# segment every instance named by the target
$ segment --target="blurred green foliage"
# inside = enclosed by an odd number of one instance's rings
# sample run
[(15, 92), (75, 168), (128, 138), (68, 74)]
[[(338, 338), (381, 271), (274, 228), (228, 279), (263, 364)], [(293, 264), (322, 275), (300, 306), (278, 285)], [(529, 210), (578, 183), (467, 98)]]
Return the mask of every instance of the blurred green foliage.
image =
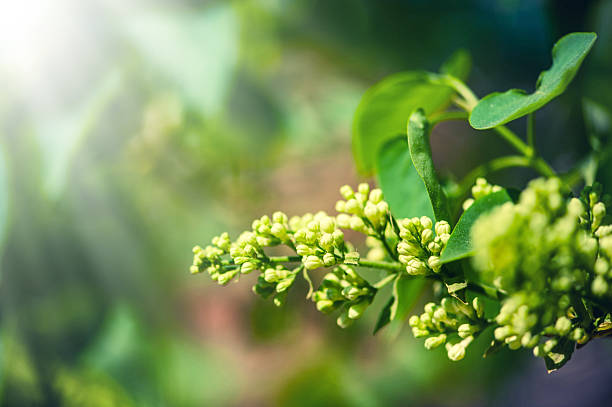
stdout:
[[(370, 1), (361, 0), (317, 1), (248, 0), (232, 1), (57, 0), (51, 10), (32, 0), (0, 5), (0, 26), (22, 31), (2, 32), (0, 62), (3, 90), (0, 96), (0, 400), (2, 405), (84, 406), (319, 405), (462, 405), (487, 403), (498, 398), (505, 381), (523, 362), (504, 352), (485, 364), (476, 356), (451, 366), (442, 353), (423, 352), (409, 335), (370, 337), (366, 323), (342, 332), (301, 301), (289, 298), (287, 310), (271, 308), (239, 290), (221, 294), (205, 280), (188, 276), (184, 249), (223, 230), (239, 230), (249, 218), (274, 208), (299, 211), (303, 208), (331, 206), (337, 186), (356, 177), (350, 158), (350, 123), (363, 91), (385, 75), (411, 69), (436, 69), (455, 49), (467, 48), (476, 62), (469, 81), (479, 94), (511, 87), (528, 88), (546, 60), (552, 41), (569, 31), (598, 31), (600, 45), (584, 68), (575, 90), (612, 111), (610, 72), (612, 68), (612, 2), (608, 1)], [(540, 140), (545, 154), (560, 170), (581, 159), (588, 143), (581, 121), (581, 100), (569, 92), (542, 114), (560, 116), (555, 127), (542, 132), (556, 143)], [(451, 133), (469, 134), (468, 128), (450, 126), (432, 137), (435, 157), (442, 167), (462, 172), (466, 167), (457, 157), (479, 164), (498, 151), (486, 140), (470, 138), (461, 146)]]

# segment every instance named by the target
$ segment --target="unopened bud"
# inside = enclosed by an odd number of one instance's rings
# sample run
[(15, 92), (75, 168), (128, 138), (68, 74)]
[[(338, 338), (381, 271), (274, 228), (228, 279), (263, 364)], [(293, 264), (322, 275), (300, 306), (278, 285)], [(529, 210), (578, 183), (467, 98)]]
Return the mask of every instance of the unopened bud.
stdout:
[(437, 336), (433, 336), (426, 339), (424, 344), (425, 348), (429, 350), (434, 349), (438, 347), (446, 342), (446, 334), (441, 334)]

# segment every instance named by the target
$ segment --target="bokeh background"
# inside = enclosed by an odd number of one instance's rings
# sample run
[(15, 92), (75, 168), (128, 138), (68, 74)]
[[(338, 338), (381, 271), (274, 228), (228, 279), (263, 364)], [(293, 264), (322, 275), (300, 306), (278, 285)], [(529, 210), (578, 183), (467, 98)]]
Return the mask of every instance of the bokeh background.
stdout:
[[(569, 91), (538, 114), (538, 147), (557, 170), (567, 170), (588, 148), (580, 109), (583, 95), (612, 110), (612, 1), (496, 0), (435, 1), (299, 0), (198, 1), (194, 0), (9, 0), (0, 2), (0, 399), (5, 406), (550, 406), (605, 406), (612, 397), (612, 346), (602, 340), (583, 348), (560, 372), (547, 376), (543, 363), (524, 352), (502, 352), (484, 361), (474, 345), (467, 360), (452, 364), (442, 352), (426, 352), (407, 330), (394, 328), (372, 337), (377, 302), (358, 325), (343, 331), (304, 300), (305, 287), (296, 287), (282, 309), (251, 294), (252, 276), (222, 289), (205, 277), (188, 275), (192, 246), (228, 229), (235, 236), (255, 217), (279, 209), (291, 214), (332, 209), (340, 185), (364, 180), (355, 172), (350, 145), (351, 117), (364, 91), (387, 74), (410, 69), (436, 69), (453, 51), (464, 47), (474, 58), (469, 83), (478, 95), (514, 87), (532, 90), (539, 72), (549, 66), (553, 41), (570, 31), (596, 31), (600, 38)], [(462, 176), (473, 166), (508, 150), (499, 140), (475, 133), (462, 123), (438, 127), (431, 140), (439, 168)], [(532, 174), (512, 171), (493, 180), (519, 186)]]

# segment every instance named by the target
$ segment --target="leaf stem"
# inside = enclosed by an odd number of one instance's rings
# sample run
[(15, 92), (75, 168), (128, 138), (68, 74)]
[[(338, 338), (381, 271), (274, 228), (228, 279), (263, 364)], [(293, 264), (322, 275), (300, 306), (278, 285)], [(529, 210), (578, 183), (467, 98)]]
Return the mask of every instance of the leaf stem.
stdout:
[(456, 111), (448, 111), (437, 113), (433, 115), (428, 119), (432, 127), (441, 122), (453, 120), (467, 120), (469, 116), (469, 112), (463, 111), (458, 110)]
[(532, 113), (527, 116), (527, 130), (526, 128), (527, 140), (528, 145), (533, 153), (535, 150), (535, 113)]
[(495, 131), (511, 145), (519, 152), (527, 157), (532, 157), (534, 153), (532, 148), (530, 147), (524, 142), (511, 130), (504, 126), (498, 126), (492, 129)]
[(379, 289), (383, 287), (393, 280), (397, 277), (397, 274), (393, 273), (395, 274), (391, 274), (382, 279), (373, 285), (374, 288)]

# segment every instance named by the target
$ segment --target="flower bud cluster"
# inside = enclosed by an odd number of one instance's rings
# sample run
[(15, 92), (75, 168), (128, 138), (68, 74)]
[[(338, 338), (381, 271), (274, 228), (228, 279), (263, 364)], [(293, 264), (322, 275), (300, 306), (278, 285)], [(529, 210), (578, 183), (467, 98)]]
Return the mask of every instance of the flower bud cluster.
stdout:
[(439, 221), (434, 225), (431, 219), (427, 215), (420, 218), (402, 219), (398, 221), (400, 231), (399, 235), (401, 239), (397, 246), (398, 259), (401, 263), (406, 265), (406, 270), (409, 275), (425, 275), (435, 273), (439, 273), (441, 268), (440, 253), (445, 246), (449, 239), (451, 230), (450, 225), (445, 221)]
[(593, 236), (598, 241), (598, 250), (591, 277), (590, 290), (596, 297), (609, 296), (612, 294), (612, 225), (606, 224), (605, 220), (607, 213), (606, 207), (604, 203), (600, 201), (600, 188), (596, 187), (587, 187), (581, 195), (581, 199), (573, 198), (570, 204), (579, 217), (581, 224), (591, 231)]
[(485, 178), (480, 177), (476, 179), (475, 185), (471, 189), (472, 194), (472, 198), (467, 199), (462, 203), (463, 210), (467, 210), (474, 202), (476, 200), (489, 194), (503, 190), (502, 187), (498, 185), (489, 184)]
[(358, 186), (358, 190), (354, 191), (350, 186), (346, 185), (340, 188), (340, 192), (344, 199), (337, 202), (335, 208), (340, 213), (336, 218), (339, 227), (371, 235), (378, 235), (384, 232), (387, 226), (389, 219), (389, 207), (386, 201), (383, 200), (383, 195), (381, 190), (376, 188), (371, 190), (368, 184), (363, 183)]
[(300, 267), (290, 270), (281, 265), (277, 265), (274, 267), (269, 267), (259, 276), (256, 284), (253, 288), (253, 292), (265, 298), (268, 298), (274, 294), (274, 304), (280, 306), (284, 304), (288, 291), (288, 290), (293, 284), (297, 275), (301, 269)]
[(525, 289), (535, 292), (549, 292), (557, 295), (565, 293), (571, 289), (579, 290), (587, 286), (598, 251), (598, 241), (580, 222), (580, 201), (574, 200), (566, 202), (561, 191), (561, 183), (558, 178), (546, 179), (537, 179), (531, 182), (521, 194), (518, 203), (507, 203), (480, 217), (472, 229), (472, 240), (475, 248), (474, 265), (481, 275), (484, 281), (510, 293)]
[(344, 265), (340, 265), (334, 269), (324, 277), (320, 286), (313, 294), (312, 298), (316, 305), (318, 310), (324, 313), (329, 313), (339, 309), (343, 309), (337, 320), (337, 324), (343, 328), (350, 326), (355, 320), (360, 318), (366, 309), (371, 303), (377, 290), (373, 287), (350, 267)]
[(344, 234), (337, 226), (336, 219), (322, 212), (318, 212), (315, 216), (308, 214), (299, 219), (292, 219), (292, 225), (296, 230), (293, 236), (295, 243), (295, 249), (298, 255), (302, 256), (302, 261), (306, 269), (314, 269), (322, 267), (330, 267), (344, 262), (357, 264), (359, 258), (359, 254), (353, 251), (350, 246), (345, 243)]
[(484, 307), (480, 297), (475, 297), (471, 303), (464, 303), (453, 297), (444, 297), (438, 305), (432, 302), (425, 305), (424, 312), (419, 316), (414, 314), (409, 320), (409, 324), (412, 328), (413, 335), (417, 338), (426, 337), (424, 345), (426, 349), (433, 349), (445, 344), (449, 359), (453, 361), (461, 360), (465, 355), (466, 349), (477, 335), (487, 326), (484, 317)]
[(583, 327), (589, 325), (591, 319), (582, 302), (575, 294), (589, 291), (596, 296), (610, 296), (610, 289), (612, 242), (611, 228), (603, 225), (606, 209), (604, 204), (599, 201), (599, 195), (590, 190), (579, 198), (565, 199), (560, 181), (556, 178), (545, 180), (541, 179), (533, 180), (521, 194), (518, 203), (506, 203), (480, 218), (472, 229), (472, 238), (476, 251), (473, 264), (483, 280), (510, 294), (502, 302), (502, 307), (496, 318), (495, 341), (506, 345), (511, 349), (532, 348), (536, 356), (548, 357), (557, 363), (567, 361), (568, 354), (557, 351), (557, 345), (569, 341), (584, 343), (590, 339), (592, 332), (587, 332)]

